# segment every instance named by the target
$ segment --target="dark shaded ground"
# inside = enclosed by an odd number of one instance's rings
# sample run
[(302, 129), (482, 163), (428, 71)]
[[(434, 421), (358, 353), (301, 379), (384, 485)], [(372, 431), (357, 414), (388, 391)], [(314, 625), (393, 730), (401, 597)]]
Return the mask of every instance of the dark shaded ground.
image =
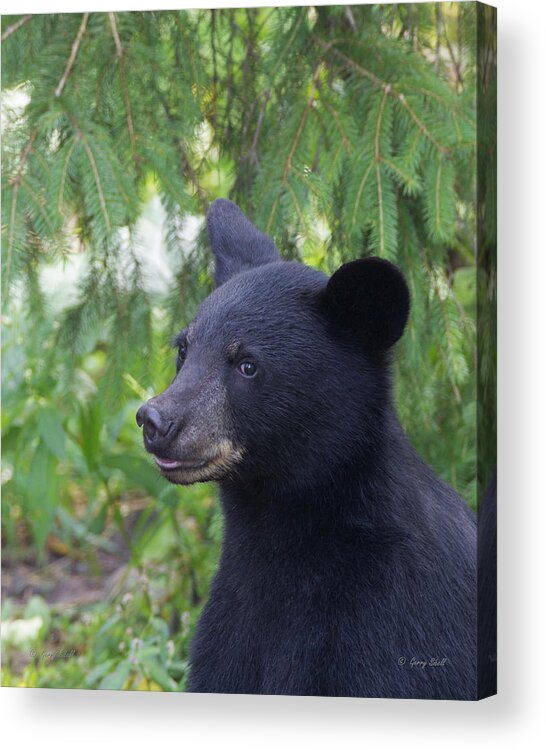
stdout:
[(127, 541), (142, 511), (142, 507), (127, 515), (124, 534), (114, 530), (103, 540), (103, 548), (92, 547), (82, 548), (71, 547), (51, 533), (47, 539), (43, 562), (38, 561), (31, 547), (12, 550), (4, 548), (2, 556), (2, 583), (1, 590), (2, 600), (8, 597), (23, 605), (34, 595), (42, 596), (50, 605), (62, 605), (68, 607), (75, 607), (93, 604), (109, 598), (115, 593), (125, 574), (130, 556)]
[(92, 604), (109, 597), (115, 588), (117, 582), (125, 570), (125, 565), (129, 555), (121, 554), (115, 555), (101, 551), (96, 554), (97, 562), (100, 566), (100, 573), (93, 572), (95, 561), (91, 564), (85, 561), (74, 560), (69, 557), (56, 558), (52, 555), (48, 555), (49, 560), (41, 566), (27, 562), (12, 563), (3, 561), (2, 570), (2, 598), (8, 597), (20, 603), (25, 603), (34, 595), (40, 595), (51, 604), (64, 604), (68, 606), (78, 606)]

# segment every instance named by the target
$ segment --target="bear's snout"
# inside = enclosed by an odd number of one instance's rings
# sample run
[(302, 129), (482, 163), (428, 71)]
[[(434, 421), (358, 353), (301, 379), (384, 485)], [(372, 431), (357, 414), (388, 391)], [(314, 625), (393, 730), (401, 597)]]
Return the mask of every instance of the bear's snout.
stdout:
[(174, 422), (161, 413), (156, 407), (148, 402), (140, 407), (136, 415), (136, 421), (138, 426), (143, 428), (144, 435), (148, 443), (161, 445), (169, 435), (174, 425)]

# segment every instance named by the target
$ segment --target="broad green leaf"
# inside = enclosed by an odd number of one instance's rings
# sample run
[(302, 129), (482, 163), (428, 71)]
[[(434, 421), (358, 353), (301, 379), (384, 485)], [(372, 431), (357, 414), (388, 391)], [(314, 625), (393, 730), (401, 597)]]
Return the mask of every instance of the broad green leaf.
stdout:
[(40, 435), (51, 452), (60, 460), (65, 459), (65, 434), (62, 421), (57, 410), (53, 406), (47, 405), (38, 414), (38, 427)]
[(94, 687), (98, 681), (102, 679), (112, 668), (113, 664), (115, 663), (114, 659), (110, 659), (98, 665), (87, 674), (85, 680), (85, 685), (88, 687)]
[(145, 665), (152, 679), (165, 691), (178, 691), (178, 686), (174, 679), (170, 676), (164, 667), (156, 661), (146, 661)]
[(24, 483), (26, 498), (25, 506), (27, 518), (31, 527), (36, 545), (39, 550), (43, 549), (47, 536), (51, 529), (56, 507), (59, 501), (59, 482), (57, 474), (57, 460), (49, 450), (45, 443), (39, 443), (31, 459), (28, 474)]
[(124, 686), (128, 678), (132, 668), (132, 665), (127, 660), (123, 660), (118, 665), (114, 671), (104, 677), (97, 687), (102, 690), (121, 690)]
[(132, 486), (140, 487), (154, 497), (157, 497), (165, 488), (165, 483), (157, 469), (152, 466), (143, 454), (142, 459), (136, 456), (126, 455), (110, 455), (102, 458), (103, 465), (111, 469), (117, 469), (123, 472)]

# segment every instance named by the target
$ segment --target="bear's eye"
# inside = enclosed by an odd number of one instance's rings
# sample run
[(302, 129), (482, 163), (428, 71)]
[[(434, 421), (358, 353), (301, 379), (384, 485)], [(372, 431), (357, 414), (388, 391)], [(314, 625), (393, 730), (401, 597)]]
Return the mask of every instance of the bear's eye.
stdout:
[(239, 364), (238, 367), (239, 372), (245, 377), (250, 378), (254, 377), (257, 371), (257, 367), (255, 363), (250, 360), (245, 360)]
[(176, 368), (177, 372), (181, 369), (182, 365), (183, 365), (187, 355), (187, 345), (184, 343), (178, 345), (176, 364)]

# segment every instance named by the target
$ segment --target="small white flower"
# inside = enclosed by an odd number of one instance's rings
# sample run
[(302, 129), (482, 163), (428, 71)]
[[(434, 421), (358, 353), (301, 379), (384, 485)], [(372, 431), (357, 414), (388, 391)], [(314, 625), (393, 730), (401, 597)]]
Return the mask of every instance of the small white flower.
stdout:
[(190, 625), (190, 611), (184, 611), (181, 615), (180, 619), (182, 628), (182, 633), (184, 636), (188, 634)]
[(3, 645), (8, 645), (21, 646), (37, 639), (43, 624), (43, 619), (39, 616), (35, 616), (28, 619), (5, 620), (2, 625), (2, 641)]

